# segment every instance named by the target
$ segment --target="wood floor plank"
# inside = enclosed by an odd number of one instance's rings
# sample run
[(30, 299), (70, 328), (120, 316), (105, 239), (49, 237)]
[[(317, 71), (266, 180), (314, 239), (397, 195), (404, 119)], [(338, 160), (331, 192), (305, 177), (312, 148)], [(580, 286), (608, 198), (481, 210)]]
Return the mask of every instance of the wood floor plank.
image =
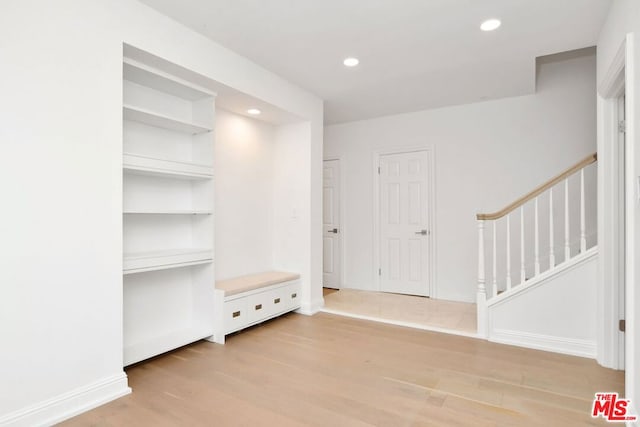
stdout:
[(271, 426), (430, 426), (434, 427), (477, 426), (578, 426), (603, 425), (600, 420), (591, 419), (589, 411), (595, 391), (624, 391), (624, 374), (600, 367), (592, 360), (496, 344), (476, 339), (417, 330), (320, 313), (312, 317), (290, 314), (229, 337), (225, 346), (202, 341), (126, 369), (134, 393), (63, 423), (68, 426)]

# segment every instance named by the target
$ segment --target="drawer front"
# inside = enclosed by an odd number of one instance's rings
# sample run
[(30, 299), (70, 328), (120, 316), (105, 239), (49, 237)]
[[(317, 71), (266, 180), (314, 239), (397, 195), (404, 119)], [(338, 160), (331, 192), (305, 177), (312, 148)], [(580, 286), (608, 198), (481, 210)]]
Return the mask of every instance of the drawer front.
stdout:
[(295, 281), (287, 286), (286, 293), (285, 297), (287, 301), (287, 309), (291, 310), (292, 309), (300, 307), (301, 294), (300, 293), (300, 281)]
[(286, 298), (286, 288), (282, 287), (274, 290), (270, 292), (270, 297), (269, 302), (271, 306), (271, 310), (272, 314), (280, 313), (286, 310), (287, 299)]
[(263, 292), (251, 295), (247, 297), (248, 305), (247, 309), (248, 311), (248, 322), (251, 323), (259, 321), (268, 317), (273, 314), (270, 303), (271, 297), (271, 292)]
[(224, 306), (224, 325), (225, 333), (229, 333), (242, 328), (249, 323), (249, 313), (247, 309), (247, 298), (239, 298), (231, 301), (225, 301)]

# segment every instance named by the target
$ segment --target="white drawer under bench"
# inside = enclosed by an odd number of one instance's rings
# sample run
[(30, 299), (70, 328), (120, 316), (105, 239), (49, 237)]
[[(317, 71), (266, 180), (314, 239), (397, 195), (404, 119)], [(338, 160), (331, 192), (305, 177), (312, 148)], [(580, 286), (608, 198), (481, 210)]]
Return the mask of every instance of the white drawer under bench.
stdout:
[(264, 272), (216, 282), (215, 288), (214, 320), (214, 334), (211, 340), (217, 343), (224, 344), (226, 335), (300, 308), (300, 278), (298, 274), (283, 272)]

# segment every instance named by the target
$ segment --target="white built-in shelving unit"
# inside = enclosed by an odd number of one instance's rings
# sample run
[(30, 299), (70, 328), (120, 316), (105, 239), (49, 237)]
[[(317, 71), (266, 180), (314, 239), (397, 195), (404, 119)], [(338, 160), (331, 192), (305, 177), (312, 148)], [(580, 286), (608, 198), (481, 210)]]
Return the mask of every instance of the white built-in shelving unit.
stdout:
[(214, 271), (213, 254), (214, 232), (214, 173), (213, 166), (215, 93), (148, 65), (125, 58), (123, 66), (123, 212), (124, 364), (129, 365), (211, 335), (213, 331), (213, 303)]

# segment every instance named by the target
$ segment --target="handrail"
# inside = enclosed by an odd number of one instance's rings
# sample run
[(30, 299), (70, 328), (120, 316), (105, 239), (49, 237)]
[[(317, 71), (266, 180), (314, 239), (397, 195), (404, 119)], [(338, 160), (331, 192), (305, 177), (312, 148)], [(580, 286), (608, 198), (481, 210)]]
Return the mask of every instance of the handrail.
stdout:
[(547, 190), (563, 180), (577, 172), (583, 168), (597, 161), (597, 153), (593, 153), (579, 162), (535, 189), (507, 206), (501, 210), (493, 213), (480, 213), (476, 215), (477, 220), (496, 220), (503, 217)]

